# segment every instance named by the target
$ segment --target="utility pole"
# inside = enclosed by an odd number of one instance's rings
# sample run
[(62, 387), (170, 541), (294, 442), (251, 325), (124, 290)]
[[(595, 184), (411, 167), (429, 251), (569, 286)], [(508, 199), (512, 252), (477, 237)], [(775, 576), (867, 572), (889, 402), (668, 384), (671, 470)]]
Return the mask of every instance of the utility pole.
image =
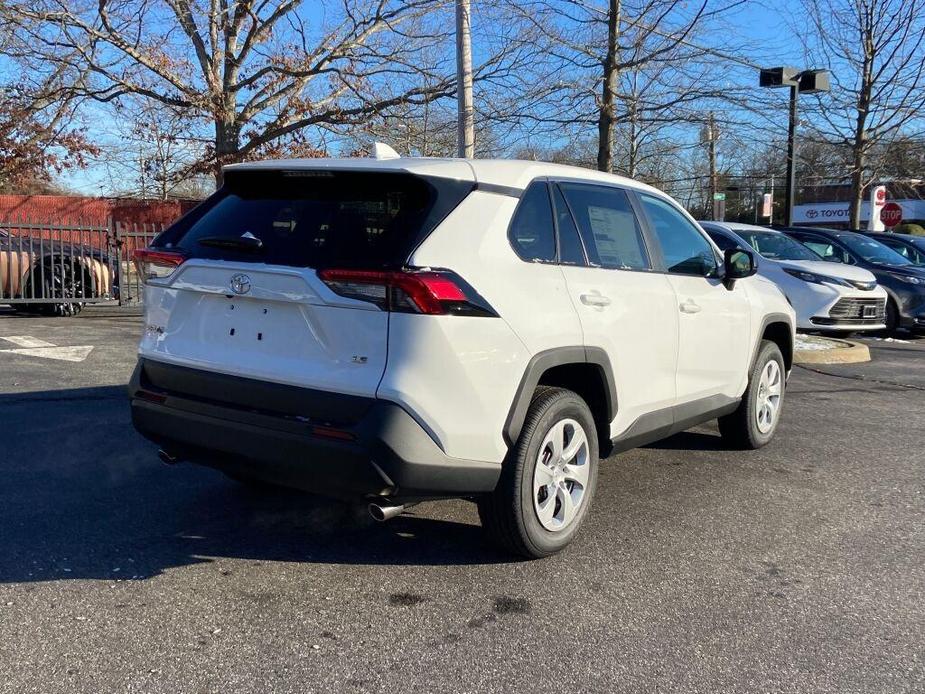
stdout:
[(456, 0), (457, 95), (458, 105), (457, 123), (458, 127), (457, 140), (457, 156), (464, 158), (475, 158), (474, 114), (472, 88), (473, 80), (472, 69), (470, 0)]
[(724, 217), (724, 213), (725, 203), (719, 197), (716, 163), (716, 142), (717, 136), (715, 118), (714, 113), (711, 111), (708, 116), (708, 123), (706, 129), (706, 137), (708, 149), (709, 169), (709, 183), (710, 203), (712, 211), (711, 218), (715, 221), (722, 221)]

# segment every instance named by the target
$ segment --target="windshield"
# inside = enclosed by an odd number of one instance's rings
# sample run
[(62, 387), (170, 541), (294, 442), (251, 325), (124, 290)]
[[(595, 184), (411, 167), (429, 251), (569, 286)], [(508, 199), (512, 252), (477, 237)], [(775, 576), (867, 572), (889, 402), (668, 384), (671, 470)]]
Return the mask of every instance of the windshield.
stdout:
[(818, 261), (822, 258), (806, 247), (782, 233), (770, 232), (760, 232), (745, 230), (738, 230), (738, 234), (756, 251), (763, 257), (774, 260), (813, 261)]
[(844, 234), (838, 236), (839, 240), (853, 252), (868, 262), (879, 265), (907, 266), (912, 264), (909, 260), (876, 240), (855, 234)]

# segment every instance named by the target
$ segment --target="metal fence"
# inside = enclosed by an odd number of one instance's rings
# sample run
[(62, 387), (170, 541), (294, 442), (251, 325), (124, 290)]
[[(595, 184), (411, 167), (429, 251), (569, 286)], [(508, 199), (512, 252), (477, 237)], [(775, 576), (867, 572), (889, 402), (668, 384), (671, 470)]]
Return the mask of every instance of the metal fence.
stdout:
[(114, 232), (115, 243), (117, 248), (117, 263), (119, 270), (119, 288), (118, 297), (120, 306), (137, 306), (143, 302), (143, 282), (137, 271), (132, 259), (132, 255), (135, 250), (148, 246), (157, 234), (163, 229), (163, 225), (145, 224), (120, 224), (115, 225)]
[(131, 261), (133, 251), (149, 244), (161, 229), (160, 225), (52, 225), (31, 223), (26, 220), (0, 220), (0, 304), (9, 304), (21, 310), (30, 310), (57, 315), (71, 315), (87, 304), (118, 301), (119, 305), (138, 305), (143, 300), (142, 283)]

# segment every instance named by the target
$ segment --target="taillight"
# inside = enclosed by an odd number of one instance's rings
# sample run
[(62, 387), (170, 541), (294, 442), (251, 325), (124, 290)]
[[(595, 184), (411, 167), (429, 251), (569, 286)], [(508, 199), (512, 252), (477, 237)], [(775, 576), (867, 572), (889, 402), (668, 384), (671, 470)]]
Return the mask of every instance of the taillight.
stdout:
[(470, 286), (454, 273), (444, 270), (375, 271), (363, 270), (325, 269), (318, 272), (319, 277), (336, 293), (342, 296), (372, 303), (387, 311), (426, 314), (432, 315), (453, 314), (477, 316), (498, 316), (489, 304)]
[(136, 268), (143, 281), (154, 279), (164, 279), (173, 273), (179, 265), (184, 262), (185, 256), (180, 253), (172, 251), (166, 251), (149, 248), (134, 250), (133, 258)]

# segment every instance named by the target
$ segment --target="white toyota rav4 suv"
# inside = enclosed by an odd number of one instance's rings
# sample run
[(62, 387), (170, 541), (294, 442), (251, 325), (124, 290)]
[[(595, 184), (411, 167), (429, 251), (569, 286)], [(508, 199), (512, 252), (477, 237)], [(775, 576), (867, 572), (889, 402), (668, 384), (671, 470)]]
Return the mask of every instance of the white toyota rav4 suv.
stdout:
[(476, 501), (483, 524), (495, 541), (512, 551), (534, 558), (557, 552), (574, 537), (591, 506), (601, 458), (718, 418), (722, 437), (735, 447), (756, 448), (768, 443), (778, 424), (793, 353), (794, 313), (776, 286), (756, 275), (753, 254), (736, 248), (723, 255), (691, 217), (669, 197), (651, 187), (616, 176), (540, 162), (400, 158), (272, 161), (229, 166), (221, 189), (135, 255), (145, 282), (145, 327), (130, 391), (133, 425), (161, 448), (162, 460), (204, 463), (240, 480), (270, 482), (328, 495), (366, 498), (379, 520), (396, 515), (407, 505), (425, 499), (464, 498)]

